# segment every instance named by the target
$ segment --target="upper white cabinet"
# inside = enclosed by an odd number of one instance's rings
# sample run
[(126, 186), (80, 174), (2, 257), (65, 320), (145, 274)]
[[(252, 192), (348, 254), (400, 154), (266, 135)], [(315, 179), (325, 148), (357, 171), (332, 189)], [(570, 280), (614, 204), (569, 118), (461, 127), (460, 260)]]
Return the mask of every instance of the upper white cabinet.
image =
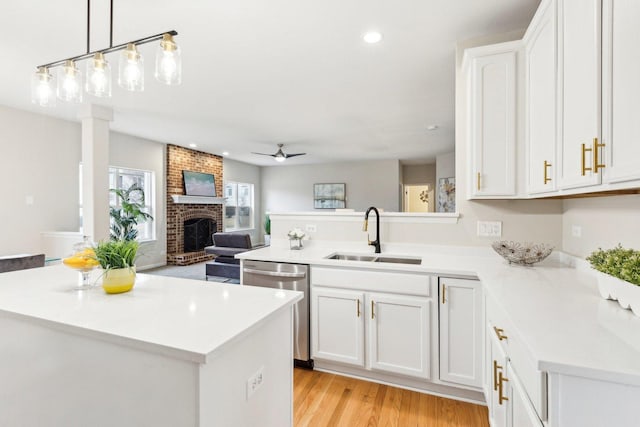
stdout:
[(603, 44), (602, 48), (603, 74), (603, 132), (604, 154), (602, 162), (605, 166), (603, 170), (603, 182), (612, 184), (621, 183), (640, 179), (640, 101), (640, 57), (637, 53), (639, 45), (640, 2), (636, 0), (603, 0)]
[(556, 105), (557, 83), (557, 40), (555, 4), (551, 1), (545, 1), (541, 5), (524, 37), (526, 57), (526, 124), (527, 160), (528, 169), (527, 178), (527, 193), (532, 194), (543, 194), (554, 192), (556, 188), (556, 181), (555, 174), (557, 166), (556, 160), (557, 112)]
[(480, 388), (482, 384), (482, 336), (483, 328), (481, 283), (476, 280), (445, 278), (440, 278), (439, 282), (440, 358), (440, 380), (466, 386)]
[(565, 189), (597, 185), (601, 183), (602, 148), (601, 141), (601, 0), (557, 0), (558, 22), (558, 56), (559, 60), (558, 101), (559, 118), (557, 151), (559, 164), (556, 173), (558, 188)]
[(466, 49), (463, 67), (468, 74), (468, 115), (469, 167), (468, 198), (511, 198), (517, 195), (516, 169), (517, 107), (518, 72), (517, 61), (521, 44), (519, 41)]

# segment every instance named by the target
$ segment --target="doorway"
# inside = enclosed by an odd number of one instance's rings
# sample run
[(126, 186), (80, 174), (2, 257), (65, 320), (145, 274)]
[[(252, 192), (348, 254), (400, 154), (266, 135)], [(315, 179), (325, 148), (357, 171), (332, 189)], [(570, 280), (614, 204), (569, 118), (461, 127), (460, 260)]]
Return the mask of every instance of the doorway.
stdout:
[(434, 191), (432, 187), (426, 184), (421, 185), (404, 185), (403, 197), (404, 195), (403, 208), (403, 212), (412, 212), (421, 213), (434, 212), (435, 203), (434, 196)]

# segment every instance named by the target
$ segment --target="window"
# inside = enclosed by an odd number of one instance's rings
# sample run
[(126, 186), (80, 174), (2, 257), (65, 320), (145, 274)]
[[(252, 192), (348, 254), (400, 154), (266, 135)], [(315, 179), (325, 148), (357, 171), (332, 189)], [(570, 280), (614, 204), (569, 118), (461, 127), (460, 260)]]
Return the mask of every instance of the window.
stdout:
[[(153, 189), (154, 174), (150, 171), (109, 167), (109, 188), (127, 189), (135, 184), (144, 190), (145, 198), (145, 206), (144, 211), (155, 217), (153, 208), (154, 204)], [(138, 224), (138, 240), (142, 241), (147, 240), (153, 240), (155, 237), (153, 219), (145, 222)], [(119, 201), (115, 193), (109, 192), (109, 204), (113, 207), (118, 207)]]
[[(128, 189), (132, 184), (136, 184), (144, 190), (145, 196), (145, 207), (144, 211), (155, 217), (154, 210), (154, 183), (155, 177), (152, 171), (139, 170), (111, 167), (109, 169), (109, 188)], [(142, 241), (147, 240), (153, 240), (155, 237), (155, 228), (152, 220), (138, 224), (138, 240)], [(83, 219), (83, 205), (82, 196), (83, 190), (82, 185), (83, 181), (82, 172), (82, 164), (79, 165), (79, 217), (80, 231), (82, 231)], [(117, 207), (119, 203), (117, 196), (109, 191), (109, 206)]]
[(225, 231), (229, 231), (243, 229), (250, 229), (254, 228), (253, 214), (254, 208), (254, 184), (231, 182), (226, 182), (224, 191), (226, 200), (225, 209), (224, 227)]

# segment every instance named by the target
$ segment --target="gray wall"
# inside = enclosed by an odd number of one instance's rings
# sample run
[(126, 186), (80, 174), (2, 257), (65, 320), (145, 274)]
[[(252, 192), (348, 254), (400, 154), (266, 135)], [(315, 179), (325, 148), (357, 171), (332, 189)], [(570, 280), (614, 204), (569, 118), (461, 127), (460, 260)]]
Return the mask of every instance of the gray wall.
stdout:
[(287, 165), (262, 167), (262, 204), (265, 211), (279, 212), (292, 211), (313, 211), (313, 183), (346, 183), (346, 208), (364, 212), (370, 205), (382, 208), (386, 211), (399, 211), (400, 187), (400, 163), (396, 160), (381, 160), (377, 161), (350, 162), (314, 165)]

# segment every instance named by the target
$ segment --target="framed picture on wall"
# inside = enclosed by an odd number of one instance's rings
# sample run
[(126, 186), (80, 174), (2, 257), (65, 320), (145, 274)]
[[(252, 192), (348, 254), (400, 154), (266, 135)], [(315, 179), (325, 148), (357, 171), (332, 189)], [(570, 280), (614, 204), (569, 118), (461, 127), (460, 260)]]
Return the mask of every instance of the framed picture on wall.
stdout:
[(440, 178), (438, 184), (437, 208), (437, 212), (455, 212), (455, 177), (449, 178)]
[(316, 183), (314, 186), (314, 209), (327, 209), (346, 208), (346, 183)]

